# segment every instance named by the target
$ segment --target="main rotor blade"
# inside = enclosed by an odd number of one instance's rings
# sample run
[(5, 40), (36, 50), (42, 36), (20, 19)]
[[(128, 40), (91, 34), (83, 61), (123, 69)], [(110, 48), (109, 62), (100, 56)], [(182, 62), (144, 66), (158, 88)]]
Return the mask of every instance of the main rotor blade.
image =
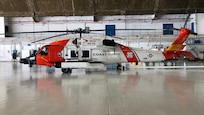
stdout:
[(75, 32), (73, 31), (68, 31), (64, 30), (66, 31), (58, 30), (56, 31), (41, 31), (27, 32), (20, 32), (10, 33), (13, 34), (25, 34), (29, 33), (27, 34), (32, 33), (55, 33), (68, 32), (66, 33), (71, 32)]
[(38, 40), (32, 42), (30, 43), (34, 43), (42, 41), (56, 37), (67, 35), (67, 33), (63, 33), (65, 34), (61, 34), (49, 37)]
[[(119, 31), (122, 30), (160, 30), (158, 29), (115, 29), (116, 31), (119, 30)], [(105, 31), (105, 29), (99, 29), (97, 30), (88, 30), (91, 31)]]
[(123, 38), (115, 36), (108, 36), (110, 37), (122, 40), (125, 40), (125, 38)]
[[(65, 32), (70, 33), (68, 32), (73, 33), (88, 33), (84, 30), (55, 30), (51, 31), (32, 31), (28, 32), (30, 31), (24, 32), (15, 32), (11, 33), (13, 32), (9, 33), (0, 33), (0, 35), (4, 35), (19, 34), (25, 34), (40, 33), (60, 33)], [(116, 31), (119, 30), (119, 31), (122, 30), (159, 30), (157, 29), (115, 29)], [(93, 31), (105, 31), (105, 29), (98, 29), (94, 30), (89, 30), (90, 32)]]
[(159, 30), (157, 29), (115, 29), (118, 30)]
[(180, 31), (180, 29), (176, 28), (172, 28), (172, 30), (175, 30)]
[(72, 31), (35, 31), (33, 32), (21, 32), (7, 33), (0, 33), (0, 35), (6, 35), (19, 34), (26, 34), (39, 33), (57, 33), (68, 32), (66, 33), (70, 32), (74, 32)]

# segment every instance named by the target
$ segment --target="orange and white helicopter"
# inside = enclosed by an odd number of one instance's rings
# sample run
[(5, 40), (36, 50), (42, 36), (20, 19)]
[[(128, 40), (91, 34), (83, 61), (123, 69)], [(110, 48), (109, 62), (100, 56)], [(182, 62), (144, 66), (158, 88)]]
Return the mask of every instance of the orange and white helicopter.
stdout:
[[(103, 40), (90, 38), (68, 39), (60, 40), (52, 42), (49, 44), (41, 47), (39, 51), (37, 52), (36, 57), (36, 64), (39, 65), (50, 66), (54, 66), (57, 68), (61, 68), (63, 73), (71, 73), (73, 68), (90, 68), (105, 67), (106, 64), (116, 64), (134, 62), (136, 63), (141, 62), (159, 62), (167, 60), (176, 59), (180, 57), (194, 58), (195, 56), (189, 51), (183, 51), (184, 46), (183, 44), (191, 33), (194, 33), (190, 30), (185, 28), (181, 28), (178, 36), (170, 46), (165, 50), (163, 52), (161, 51), (146, 50), (142, 49), (129, 47), (115, 42), (114, 40), (104, 39)], [(81, 36), (81, 31), (80, 34)]]

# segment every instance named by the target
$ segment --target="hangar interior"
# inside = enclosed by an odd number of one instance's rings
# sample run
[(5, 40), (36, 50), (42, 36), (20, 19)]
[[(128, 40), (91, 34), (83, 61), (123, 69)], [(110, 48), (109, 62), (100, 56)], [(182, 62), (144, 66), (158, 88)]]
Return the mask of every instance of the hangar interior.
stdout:
[[(155, 49), (155, 47), (163, 45), (163, 49), (167, 48), (170, 44), (178, 35), (179, 31), (174, 30), (169, 33), (165, 33), (165, 27), (169, 26), (180, 29), (185, 25), (185, 27), (199, 34), (197, 36), (191, 35), (186, 42), (186, 49), (190, 50), (198, 59), (203, 59), (203, 49), (202, 40), (204, 32), (202, 28), (204, 15), (204, 10), (202, 6), (203, 1), (199, 0), (187, 0), (186, 2), (180, 1), (154, 0), (143, 0), (142, 2), (137, 0), (132, 1), (114, 0), (109, 1), (107, 0), (102, 1), (94, 0), (87, 0), (83, 1), (75, 0), (66, 0), (56, 1), (52, 0), (48, 1), (34, 0), (28, 0), (26, 1), (22, 0), (20, 4), (16, 1), (5, 1), (1, 2), (0, 14), (1, 18), (0, 24), (1, 42), (0, 44), (3, 54), (0, 58), (1, 61), (8, 61), (12, 60), (11, 53), (15, 49), (19, 52), (18, 59), (26, 57), (27, 54), (21, 53), (25, 50), (37, 49), (43, 45), (58, 39), (79, 37), (79, 34), (69, 34), (49, 39), (34, 44), (31, 42), (41, 39), (60, 34), (56, 32), (42, 33), (18, 33), (22, 32), (51, 31), (58, 31), (75, 30), (79, 28), (85, 29), (87, 27), (91, 30), (101, 29), (105, 31), (91, 32), (88, 34), (83, 34), (83, 37), (88, 36), (101, 36), (103, 40), (106, 36), (106, 26), (112, 25), (115, 26), (115, 36), (119, 38), (123, 38), (123, 40), (119, 39), (113, 39), (118, 42), (126, 45), (132, 47), (148, 49)], [(124, 31), (119, 31), (119, 29), (124, 29)], [(187, 16), (191, 13), (190, 17)]]
[[(0, 3), (0, 97), (0, 114), (5, 115), (21, 114), (38, 115), (53, 115), (57, 114), (64, 115), (70, 114), (75, 115), (81, 114), (88, 115), (127, 115), (132, 114), (145, 115), (149, 114), (154, 115), (203, 115), (204, 95), (204, 80), (203, 76), (204, 60), (204, 0), (188, 0), (184, 1), (172, 0), (101, 0), (62, 0), (58, 1), (54, 0), (2, 0)], [(187, 28), (192, 33), (197, 33), (197, 35), (190, 34), (184, 42), (185, 46), (182, 51), (190, 51), (195, 58), (189, 59), (179, 58), (174, 65), (166, 66), (159, 63), (148, 66), (144, 62), (122, 63), (123, 70), (117, 70), (118, 63), (111, 64), (107, 64), (105, 68), (99, 69), (91, 68), (92, 70), (88, 72), (83, 68), (75, 68), (69, 73), (62, 73), (60, 68), (50, 67), (46, 66), (25, 64), (19, 63), (22, 58), (26, 58), (31, 55), (31, 51), (38, 50), (45, 46), (55, 45), (53, 41), (68, 39), (77, 39), (81, 37), (85, 39), (98, 40), (108, 39), (114, 41), (114, 47), (117, 46), (133, 49), (139, 49), (133, 52), (136, 53), (141, 50), (164, 52), (169, 46), (179, 36), (181, 28)], [(117, 59), (107, 57), (104, 62), (115, 61)], [(14, 61), (13, 56), (14, 50), (18, 57)], [(109, 51), (108, 47), (99, 47), (103, 50)], [(109, 48), (115, 52), (118, 48)], [(80, 33), (81, 29), (89, 32)], [(107, 54), (99, 52), (100, 56)], [(58, 56), (65, 55), (58, 52)], [(139, 61), (138, 53), (136, 56)], [(84, 65), (78, 65), (79, 67)]]
[[(82, 34), (82, 37), (93, 37), (103, 39), (107, 38), (116, 40), (118, 42), (131, 47), (149, 49), (155, 49), (155, 46), (163, 45), (163, 49), (167, 47), (175, 40), (179, 33), (179, 31), (175, 30), (170, 34), (165, 35), (164, 30), (164, 25), (171, 25), (175, 28), (182, 28), (188, 15), (189, 14), (168, 14), (159, 16), (155, 20), (155, 14), (150, 14), (146, 15), (131, 15), (119, 16), (121, 15), (113, 16), (100, 16), (100, 20), (95, 21), (93, 16), (69, 16), (41, 17), (41, 22), (34, 22), (32, 17), (1, 17), (2, 25), (2, 33), (6, 32), (5, 37), (2, 34), (0, 45), (4, 56), (0, 57), (1, 61), (12, 61), (11, 53), (15, 48), (19, 53), (18, 59), (26, 57), (20, 53), (26, 50), (39, 49), (42, 45), (49, 44), (49, 42), (61, 39), (70, 38), (79, 38), (79, 34), (68, 34), (63, 36), (51, 38), (46, 40), (41, 41), (37, 43), (31, 43), (35, 41), (52, 36), (62, 34), (58, 32), (46, 33), (20, 33), (25, 32), (46, 31), (75, 30), (79, 28), (85, 28), (87, 27), (91, 30), (96, 30), (101, 29), (105, 31), (94, 32)], [(204, 32), (202, 28), (204, 14), (200, 13), (193, 13), (190, 17), (187, 23), (186, 27), (198, 33), (198, 35), (190, 35), (186, 42), (186, 49), (190, 50), (195, 54), (196, 58), (203, 59), (203, 54), (204, 48), (202, 44), (204, 35), (203, 37)], [(110, 38), (112, 37), (106, 35), (105, 30), (106, 31), (105, 27), (110, 25), (115, 26), (115, 36), (123, 39)], [(116, 29), (125, 29), (120, 31)], [(134, 28), (136, 30), (130, 30)], [(21, 34), (16, 34), (16, 32)]]

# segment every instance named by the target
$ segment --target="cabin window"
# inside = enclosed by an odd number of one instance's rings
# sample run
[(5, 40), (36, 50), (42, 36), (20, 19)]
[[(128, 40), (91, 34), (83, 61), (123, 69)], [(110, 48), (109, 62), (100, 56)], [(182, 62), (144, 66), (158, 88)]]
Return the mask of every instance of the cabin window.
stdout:
[(75, 50), (71, 50), (71, 57), (77, 57), (77, 52)]
[(89, 50), (83, 50), (82, 53), (82, 57), (86, 57), (84, 58), (89, 57)]
[(103, 41), (103, 45), (110, 46), (115, 46), (117, 44), (113, 41), (115, 40), (111, 40), (105, 39)]

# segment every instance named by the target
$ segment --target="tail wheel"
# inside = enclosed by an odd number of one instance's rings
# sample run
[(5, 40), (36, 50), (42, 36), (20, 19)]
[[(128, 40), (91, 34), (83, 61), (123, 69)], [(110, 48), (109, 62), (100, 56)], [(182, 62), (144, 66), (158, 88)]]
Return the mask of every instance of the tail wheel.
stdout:
[(167, 66), (176, 66), (176, 61), (175, 60), (171, 60), (169, 61), (164, 61), (164, 65)]

